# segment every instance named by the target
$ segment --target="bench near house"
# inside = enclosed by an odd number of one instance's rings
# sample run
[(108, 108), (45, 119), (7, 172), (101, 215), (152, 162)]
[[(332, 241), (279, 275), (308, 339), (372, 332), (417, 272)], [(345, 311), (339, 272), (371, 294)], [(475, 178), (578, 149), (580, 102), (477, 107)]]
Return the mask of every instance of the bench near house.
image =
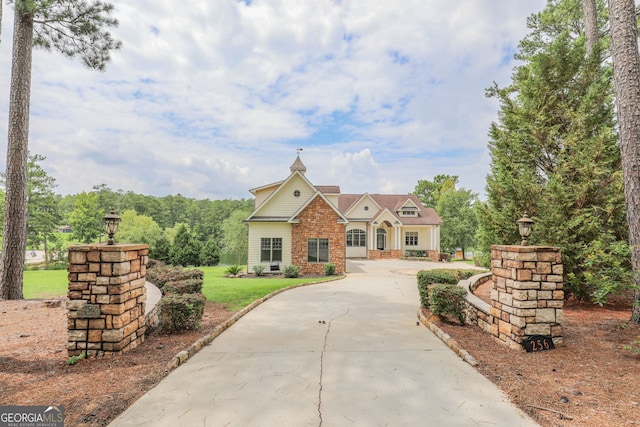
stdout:
[(432, 208), (425, 208), (415, 195), (347, 194), (341, 194), (339, 186), (314, 186), (305, 176), (306, 168), (298, 156), (290, 168), (291, 175), (284, 180), (249, 190), (255, 196), (255, 209), (246, 220), (249, 232), (248, 259), (248, 268), (251, 272), (254, 265), (263, 264), (267, 272), (279, 266), (294, 264), (301, 267), (301, 274), (323, 274), (325, 263), (335, 263), (337, 273), (345, 272), (346, 258), (395, 259), (416, 254), (423, 254), (437, 262), (440, 248), (440, 226), (443, 222)]

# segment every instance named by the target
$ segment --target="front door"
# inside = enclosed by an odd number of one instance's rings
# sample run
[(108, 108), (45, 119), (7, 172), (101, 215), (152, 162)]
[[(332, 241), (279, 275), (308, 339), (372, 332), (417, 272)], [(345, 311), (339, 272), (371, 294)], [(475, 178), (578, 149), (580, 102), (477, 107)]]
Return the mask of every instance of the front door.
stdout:
[(386, 250), (386, 230), (378, 227), (377, 232), (377, 238), (376, 240), (377, 244), (376, 246), (378, 250)]

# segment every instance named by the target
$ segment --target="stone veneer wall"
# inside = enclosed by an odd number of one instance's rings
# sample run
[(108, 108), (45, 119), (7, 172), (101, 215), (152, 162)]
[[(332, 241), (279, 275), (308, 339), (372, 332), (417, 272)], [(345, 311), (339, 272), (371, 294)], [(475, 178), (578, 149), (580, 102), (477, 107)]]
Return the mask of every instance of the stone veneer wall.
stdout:
[(324, 274), (324, 263), (307, 263), (307, 238), (329, 238), (329, 262), (336, 264), (336, 274), (343, 274), (346, 270), (346, 235), (345, 224), (338, 223), (339, 216), (321, 197), (317, 197), (297, 216), (299, 223), (292, 224), (292, 263), (301, 267), (301, 274)]
[(563, 267), (560, 250), (553, 247), (529, 246), (496, 246), (491, 246), (493, 283), (491, 298), (492, 302), (490, 312), (493, 319), (491, 326), (491, 334), (511, 348), (522, 348), (522, 343), (525, 338), (535, 335), (551, 336), (555, 344), (562, 343), (563, 306), (564, 302), (563, 279)]
[(69, 357), (78, 355), (86, 351), (89, 356), (99, 356), (109, 353), (121, 353), (134, 348), (143, 342), (146, 329), (145, 313), (146, 291), (145, 286), (146, 266), (148, 259), (148, 245), (108, 245), (77, 245), (69, 247), (68, 288), (68, 338), (67, 349)]

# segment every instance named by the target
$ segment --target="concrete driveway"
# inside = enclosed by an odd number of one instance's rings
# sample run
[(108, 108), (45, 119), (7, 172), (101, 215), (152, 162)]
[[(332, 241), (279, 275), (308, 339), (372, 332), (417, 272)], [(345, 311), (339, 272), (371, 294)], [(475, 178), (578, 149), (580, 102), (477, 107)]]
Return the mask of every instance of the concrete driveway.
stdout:
[(135, 426), (429, 426), (533, 426), (537, 425), (511, 404), (497, 387), (464, 362), (422, 325), (416, 326), (419, 302), (415, 274), (418, 269), (448, 264), (397, 261), (349, 261), (347, 279), (296, 289), (279, 294), (249, 313), (192, 358), (174, 371), (112, 423), (112, 427)]

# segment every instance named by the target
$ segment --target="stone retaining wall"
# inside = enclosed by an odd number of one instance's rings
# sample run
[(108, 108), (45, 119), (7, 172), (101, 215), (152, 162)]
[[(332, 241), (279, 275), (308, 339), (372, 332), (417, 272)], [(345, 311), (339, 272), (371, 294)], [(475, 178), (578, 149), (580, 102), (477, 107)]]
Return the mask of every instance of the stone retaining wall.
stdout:
[(86, 351), (88, 356), (100, 356), (106, 353), (121, 353), (134, 348), (143, 341), (146, 329), (145, 308), (146, 297), (145, 280), (148, 257), (148, 245), (76, 245), (69, 248), (68, 287), (68, 336), (67, 349), (69, 357), (78, 355)]

